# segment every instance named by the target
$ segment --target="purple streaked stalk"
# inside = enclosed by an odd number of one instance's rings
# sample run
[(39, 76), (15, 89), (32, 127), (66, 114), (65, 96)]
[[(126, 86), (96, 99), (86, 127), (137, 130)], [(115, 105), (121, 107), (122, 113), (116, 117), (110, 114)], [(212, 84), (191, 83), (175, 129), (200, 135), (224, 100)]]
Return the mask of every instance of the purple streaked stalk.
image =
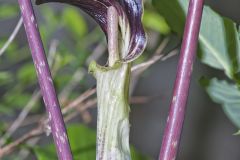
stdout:
[(164, 135), (159, 157), (159, 160), (175, 160), (177, 153), (183, 125), (186, 108), (186, 104), (188, 96), (191, 76), (193, 65), (195, 58), (197, 46), (200, 27), (202, 15), (204, 0), (190, 0), (189, 5), (188, 12), (183, 39), (179, 62), (178, 67), (177, 75), (174, 88), (174, 91), (167, 123), (165, 129)]
[(50, 71), (45, 54), (43, 46), (37, 24), (32, 5), (30, 0), (18, 0), (21, 10), (24, 24), (32, 56), (37, 73), (38, 79), (43, 97), (44, 102), (48, 113), (51, 129), (56, 147), (59, 160), (72, 160), (72, 155), (65, 127), (58, 99), (57, 98)]

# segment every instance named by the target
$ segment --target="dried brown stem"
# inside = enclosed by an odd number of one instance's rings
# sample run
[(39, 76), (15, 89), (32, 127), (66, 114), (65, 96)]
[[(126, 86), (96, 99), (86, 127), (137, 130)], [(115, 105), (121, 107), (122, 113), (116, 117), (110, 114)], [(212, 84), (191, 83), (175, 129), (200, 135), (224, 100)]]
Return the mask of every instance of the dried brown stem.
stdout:
[(8, 145), (0, 149), (0, 158), (2, 158), (2, 157), (11, 153), (20, 145), (27, 141), (28, 140), (35, 137), (42, 135), (44, 132), (43, 128), (39, 126), (39, 127), (36, 128), (32, 130), (20, 138), (16, 140)]

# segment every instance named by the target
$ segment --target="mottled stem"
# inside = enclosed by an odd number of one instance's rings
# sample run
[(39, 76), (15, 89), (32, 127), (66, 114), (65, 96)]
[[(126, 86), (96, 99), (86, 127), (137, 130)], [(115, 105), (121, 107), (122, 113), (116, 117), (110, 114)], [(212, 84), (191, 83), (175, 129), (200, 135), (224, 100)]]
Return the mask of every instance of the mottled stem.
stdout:
[(97, 160), (131, 160), (129, 145), (129, 113), (128, 96), (129, 88), (130, 68), (130, 64), (121, 64), (119, 61), (120, 54), (118, 48), (118, 18), (116, 9), (113, 7), (108, 8), (108, 39), (109, 61), (109, 67), (103, 67), (96, 64), (96, 62), (92, 62), (90, 65), (89, 70), (94, 75), (97, 80), (97, 87), (98, 109), (97, 132)]
[(195, 57), (201, 21), (202, 16), (203, 4), (203, 0), (190, 0), (189, 5), (188, 13), (186, 22), (182, 45), (178, 67), (177, 75), (175, 83), (173, 96), (165, 130), (161, 149), (160, 153), (159, 160), (175, 160), (176, 158), (178, 148), (184, 119), (186, 108), (187, 97), (188, 97), (190, 83), (192, 70)]
[(59, 160), (72, 160), (72, 155), (63, 119), (61, 112), (60, 107), (56, 94), (51, 75), (45, 54), (43, 46), (37, 24), (32, 5), (30, 0), (18, 0), (21, 10), (24, 24), (32, 56), (37, 73), (38, 79), (40, 85), (41, 91), (46, 108), (49, 116), (49, 120), (54, 140), (56, 147)]
[(116, 64), (113, 68), (107, 67), (109, 68), (102, 67), (98, 65), (94, 62), (91, 62), (89, 70), (93, 74), (97, 80), (97, 93), (98, 107), (97, 130), (97, 160), (130, 160), (129, 137), (129, 116), (128, 93), (129, 79), (130, 69), (130, 65), (126, 64)]
[(108, 45), (109, 59), (108, 57), (109, 62), (109, 66), (113, 66), (116, 62), (120, 58), (118, 48), (118, 14), (116, 9), (114, 8), (116, 7), (110, 7), (109, 6), (107, 15), (108, 21), (107, 31), (108, 33)]

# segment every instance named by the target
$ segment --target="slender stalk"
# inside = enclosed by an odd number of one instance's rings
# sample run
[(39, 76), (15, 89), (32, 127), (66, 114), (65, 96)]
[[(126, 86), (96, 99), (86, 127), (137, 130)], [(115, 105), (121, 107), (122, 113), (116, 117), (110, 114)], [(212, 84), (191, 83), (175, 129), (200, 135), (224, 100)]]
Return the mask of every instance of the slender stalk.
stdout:
[(49, 116), (49, 120), (54, 140), (57, 150), (58, 158), (61, 160), (72, 160), (72, 155), (64, 123), (58, 99), (57, 98), (50, 71), (48, 63), (45, 54), (43, 46), (38, 28), (32, 5), (30, 0), (18, 0), (21, 10), (24, 24), (32, 56), (37, 73), (43, 99)]
[(186, 22), (184, 35), (182, 45), (178, 67), (177, 75), (175, 83), (173, 96), (171, 104), (170, 110), (165, 129), (162, 145), (160, 152), (159, 160), (175, 160), (178, 148), (181, 135), (182, 128), (184, 120), (186, 105), (189, 89), (192, 70), (195, 57), (201, 21), (203, 6), (203, 0), (190, 0), (189, 5), (187, 18)]
[[(3, 146), (6, 142), (7, 139), (11, 137), (14, 132), (20, 127), (25, 119), (28, 115), (31, 110), (37, 102), (41, 97), (41, 94), (39, 89), (36, 89), (33, 94), (32, 96), (26, 105), (27, 106), (24, 106), (22, 110), (19, 114), (18, 116), (14, 121), (8, 128), (4, 135), (1, 136), (0, 141), (0, 146)], [(50, 47), (48, 57), (48, 61), (50, 68), (52, 68), (55, 57), (57, 45), (57, 41), (55, 40), (53, 40), (50, 45)], [(22, 20), (22, 17), (21, 18)], [(53, 74), (54, 76), (54, 73)]]
[(23, 22), (22, 18), (20, 18), (14, 30), (10, 36), (7, 41), (0, 50), (0, 56), (4, 55), (3, 54), (7, 49), (13, 41), (17, 35), (19, 31), (20, 30), (23, 23)]
[(107, 28), (108, 36), (108, 45), (109, 59), (108, 57), (109, 62), (109, 66), (111, 66), (111, 67), (120, 59), (118, 45), (118, 14), (115, 8), (113, 7), (109, 7), (108, 10), (107, 14), (108, 24)]

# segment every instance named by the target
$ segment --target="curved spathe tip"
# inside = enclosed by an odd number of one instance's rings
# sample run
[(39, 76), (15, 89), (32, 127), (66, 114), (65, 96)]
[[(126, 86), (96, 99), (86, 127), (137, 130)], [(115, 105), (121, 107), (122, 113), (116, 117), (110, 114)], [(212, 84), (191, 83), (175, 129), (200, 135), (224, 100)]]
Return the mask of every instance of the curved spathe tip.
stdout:
[(107, 29), (107, 13), (108, 7), (112, 6), (116, 8), (119, 16), (119, 24), (121, 36), (122, 37), (121, 42), (121, 51), (120, 53), (122, 57), (121, 60), (124, 63), (130, 62), (134, 60), (142, 54), (146, 46), (147, 38), (142, 24), (143, 4), (142, 0), (36, 0), (36, 4), (41, 4), (51, 2), (55, 2), (71, 4), (80, 8), (88, 14), (95, 19), (95, 20), (101, 27), (104, 33), (108, 36)]

